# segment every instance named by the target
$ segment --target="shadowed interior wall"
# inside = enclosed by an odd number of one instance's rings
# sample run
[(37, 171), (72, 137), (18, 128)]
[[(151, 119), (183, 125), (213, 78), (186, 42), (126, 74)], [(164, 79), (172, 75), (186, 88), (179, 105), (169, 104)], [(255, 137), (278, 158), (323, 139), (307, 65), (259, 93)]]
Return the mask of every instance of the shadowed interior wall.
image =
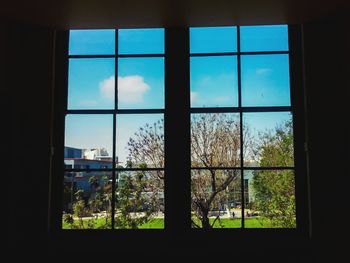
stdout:
[(48, 202), (50, 121), (51, 109), (53, 48), (53, 31), (48, 29), (19, 26), (12, 26), (1, 31), (5, 41), (3, 59), (1, 59), (5, 69), (3, 76), (6, 84), (2, 88), (6, 86), (11, 95), (11, 103), (9, 109), (11, 128), (11, 141), (4, 141), (9, 144), (12, 160), (11, 165), (6, 165), (7, 172), (6, 181), (8, 192), (9, 207), (7, 214), (8, 223), (7, 230), (9, 234), (9, 242), (14, 248), (31, 246), (32, 242), (44, 247), (47, 234), (47, 214)]

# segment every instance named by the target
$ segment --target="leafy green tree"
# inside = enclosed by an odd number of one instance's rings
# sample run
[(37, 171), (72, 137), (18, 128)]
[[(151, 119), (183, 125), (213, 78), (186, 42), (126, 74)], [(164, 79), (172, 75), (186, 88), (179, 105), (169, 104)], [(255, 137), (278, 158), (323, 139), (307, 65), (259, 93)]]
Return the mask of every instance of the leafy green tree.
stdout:
[[(159, 183), (161, 183), (155, 174), (151, 172), (138, 171), (134, 173), (126, 173), (120, 174), (120, 179), (118, 185), (116, 205), (117, 209), (116, 228), (124, 228), (137, 229), (143, 224), (149, 221), (160, 209), (161, 202), (159, 198), (159, 192), (162, 187)], [(141, 166), (145, 168), (145, 164)]]
[[(292, 228), (296, 226), (295, 193), (294, 173), (289, 170), (267, 170), (265, 171), (255, 171), (254, 174), (252, 183), (255, 199), (254, 205), (256, 210), (258, 210), (262, 218), (267, 218), (271, 223), (272, 227)], [(292, 122), (288, 121), (278, 127), (273, 131), (262, 134), (260, 143), (258, 147), (259, 161), (261, 166), (293, 166), (293, 143)]]
[(90, 185), (91, 191), (92, 192), (96, 190), (99, 185), (99, 181), (97, 177), (96, 176), (92, 176), (90, 177), (89, 177), (88, 181)]
[(70, 214), (66, 214), (66, 212), (63, 216), (63, 222), (64, 222), (70, 225), (70, 228), (73, 229), (74, 227), (74, 220), (72, 215)]
[(86, 213), (85, 208), (85, 204), (84, 200), (77, 200), (73, 205), (74, 216), (78, 217), (79, 219), (80, 228), (84, 228), (83, 219)]
[(90, 214), (89, 213), (86, 207), (85, 201), (84, 198), (84, 190), (80, 189), (74, 193), (74, 195), (76, 200), (73, 205), (73, 215), (79, 218), (79, 226), (80, 228), (84, 228), (83, 219), (83, 217), (85, 217)]
[(89, 204), (91, 211), (91, 212), (95, 213), (100, 212), (102, 207), (103, 207), (103, 195), (99, 192), (95, 193), (97, 194), (92, 195), (89, 199)]
[(72, 200), (71, 201), (72, 195), (72, 190), (70, 185), (66, 184), (64, 185), (63, 194), (63, 210), (68, 213), (69, 212), (71, 212), (71, 208), (70, 210), (69, 205), (70, 204)]

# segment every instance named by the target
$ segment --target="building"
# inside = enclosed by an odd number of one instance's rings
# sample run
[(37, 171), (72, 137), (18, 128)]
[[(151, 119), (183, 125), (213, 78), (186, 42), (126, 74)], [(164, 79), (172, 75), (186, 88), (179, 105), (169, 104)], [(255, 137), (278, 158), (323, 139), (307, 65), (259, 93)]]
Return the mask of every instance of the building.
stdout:
[[(96, 177), (98, 181), (98, 184), (102, 185), (106, 180), (109, 181), (111, 177), (111, 172), (95, 171), (88, 171), (86, 170), (103, 169), (109, 169), (113, 167), (112, 158), (108, 154), (106, 150), (102, 148), (102, 150), (98, 149), (93, 149), (89, 150), (70, 147), (64, 147), (64, 161), (65, 169), (83, 169), (83, 171), (73, 171), (65, 172), (64, 177), (64, 183), (65, 187), (69, 188), (71, 193), (74, 193), (78, 190), (83, 190), (83, 197), (85, 200), (87, 202), (93, 190), (90, 181), (90, 177)], [(66, 209), (70, 209), (74, 198), (72, 194), (69, 202), (64, 205)]]

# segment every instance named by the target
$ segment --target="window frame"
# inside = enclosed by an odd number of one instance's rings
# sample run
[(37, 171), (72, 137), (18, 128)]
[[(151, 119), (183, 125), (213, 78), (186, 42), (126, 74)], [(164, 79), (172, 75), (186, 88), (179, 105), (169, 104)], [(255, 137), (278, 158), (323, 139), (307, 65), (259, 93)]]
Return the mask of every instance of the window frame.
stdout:
[[(165, 229), (146, 231), (142, 230), (134, 231), (119, 229), (115, 230), (123, 236), (133, 235), (139, 237), (170, 237), (178, 236), (190, 238), (204, 238), (199, 242), (204, 242), (218, 236), (230, 238), (254, 237), (258, 238), (267, 236), (279, 239), (282, 232), (284, 237), (290, 237), (307, 238), (311, 236), (311, 224), (309, 210), (310, 200), (308, 187), (309, 183), (307, 165), (305, 126), (305, 98), (302, 75), (302, 64), (301, 31), (299, 25), (288, 25), (289, 45), (289, 57), (291, 104), (290, 108), (293, 115), (294, 149), (295, 187), (297, 223), (296, 229), (254, 229), (250, 228), (214, 229), (214, 231), (199, 231), (191, 228), (190, 205), (191, 158), (190, 153), (190, 115), (192, 111), (190, 104), (189, 51), (189, 28), (185, 27), (173, 28), (165, 28), (165, 107), (163, 111), (164, 115), (165, 159), (165, 180), (164, 184), (165, 206)], [(48, 210), (49, 232), (60, 235), (89, 235), (93, 233), (98, 233), (112, 237), (116, 234), (112, 229), (104, 230), (65, 231), (61, 228), (63, 180), (64, 168), (63, 164), (65, 117), (67, 106), (68, 84), (68, 51), (69, 31), (57, 31), (56, 34), (54, 64), (55, 64), (53, 101), (51, 131), (51, 154)], [(133, 113), (139, 113), (140, 110), (123, 110), (118, 111)], [(147, 113), (156, 113), (155, 110), (148, 110)], [(244, 184), (241, 193), (244, 197)], [(142, 55), (147, 58), (153, 54)], [(183, 120), (180, 125), (176, 120)], [(77, 114), (82, 110), (74, 110)], [(130, 55), (131, 58), (139, 55)], [(97, 110), (106, 113), (106, 110)], [(180, 157), (183, 162), (178, 162)], [(124, 57), (129, 55), (119, 55)], [(116, 134), (114, 129), (113, 136)]]
[[(295, 176), (295, 166), (246, 166), (244, 163), (244, 144), (243, 140), (244, 122), (243, 124), (244, 117), (244, 113), (266, 113), (285, 112), (289, 112), (292, 114), (293, 122), (293, 131), (295, 130), (294, 119), (294, 111), (292, 95), (292, 86), (290, 82), (290, 106), (243, 106), (242, 99), (242, 56), (252, 56), (275, 55), (288, 55), (289, 60), (291, 54), (290, 49), (283, 51), (241, 51), (241, 39), (240, 26), (236, 26), (236, 31), (237, 51), (233, 52), (221, 52), (199, 53), (197, 52), (193, 53), (189, 52), (189, 58), (206, 57), (219, 57), (223, 56), (232, 57), (236, 57), (237, 65), (237, 73), (238, 105), (230, 107), (190, 107), (190, 115), (195, 114), (232, 113), (239, 113), (240, 131), (240, 166), (206, 167), (191, 167), (191, 170), (232, 170), (239, 171), (240, 175), (240, 179), (241, 203), (243, 204), (241, 207), (241, 228), (246, 230), (245, 223), (245, 208), (246, 204), (245, 195), (245, 186), (244, 171), (256, 171), (265, 170), (282, 171), (286, 170), (293, 171)], [(292, 73), (290, 69), (291, 66), (289, 61), (289, 70), (290, 80), (292, 77)], [(296, 155), (296, 150), (294, 146), (294, 155)], [(300, 222), (296, 222), (297, 228)], [(294, 137), (294, 144), (296, 143), (296, 139)], [(288, 30), (288, 40), (290, 33)]]

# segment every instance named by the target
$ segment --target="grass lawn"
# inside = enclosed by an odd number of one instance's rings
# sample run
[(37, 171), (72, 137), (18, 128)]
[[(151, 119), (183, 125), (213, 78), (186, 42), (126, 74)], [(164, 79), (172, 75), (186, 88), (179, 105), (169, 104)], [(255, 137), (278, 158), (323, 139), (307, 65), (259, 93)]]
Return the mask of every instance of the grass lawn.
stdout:
[[(267, 228), (271, 227), (269, 221), (265, 219), (264, 220), (255, 218), (245, 218), (245, 228)], [(241, 228), (241, 219), (228, 219), (224, 218), (226, 219), (221, 219), (221, 226), (217, 219), (214, 228)], [(141, 229), (164, 229), (164, 219), (159, 218), (155, 218), (144, 224), (139, 227)], [(106, 222), (105, 218), (99, 218), (92, 221), (94, 226), (89, 228), (97, 229), (104, 228)], [(63, 229), (71, 229), (70, 225), (64, 222), (63, 223)], [(83, 220), (84, 228), (88, 228), (88, 220)], [(80, 221), (75, 220), (74, 225), (78, 226)], [(215, 219), (210, 219), (211, 224)]]
[[(106, 224), (106, 219), (104, 218), (99, 218), (97, 219), (91, 220), (90, 222), (94, 224), (89, 227), (88, 228), (89, 220), (87, 219), (83, 219), (84, 230), (85, 229), (104, 229)], [(164, 219), (156, 218), (157, 219), (153, 219), (139, 227), (141, 229), (163, 229), (164, 227)], [(68, 223), (62, 222), (62, 228), (65, 229), (71, 229), (71, 227)], [(75, 220), (74, 222), (74, 226), (79, 226), (80, 224), (79, 220)]]
[(148, 222), (144, 224), (139, 227), (141, 229), (164, 229), (164, 219), (160, 218), (155, 218), (157, 219), (153, 219)]
[[(241, 219), (237, 218), (234, 219), (224, 218), (220, 220), (220, 223), (218, 219), (215, 223), (214, 228), (240, 228), (241, 226)], [(271, 225), (267, 219), (247, 218), (245, 220), (245, 228), (267, 228), (271, 227)], [(214, 220), (215, 219), (210, 218), (210, 223), (212, 224)]]

